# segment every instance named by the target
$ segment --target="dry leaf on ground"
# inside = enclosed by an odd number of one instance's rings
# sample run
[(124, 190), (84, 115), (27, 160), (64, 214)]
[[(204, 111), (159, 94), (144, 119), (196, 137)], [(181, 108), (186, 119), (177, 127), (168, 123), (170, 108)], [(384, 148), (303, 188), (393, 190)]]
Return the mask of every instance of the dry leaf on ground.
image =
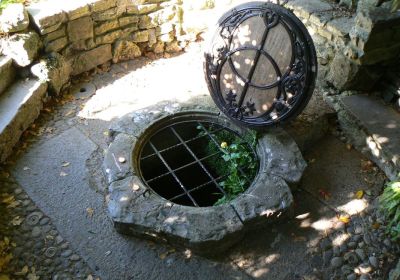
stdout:
[(331, 196), (330, 192), (327, 191), (323, 189), (320, 189), (319, 192), (320, 197), (324, 199), (325, 200), (329, 200)]
[(348, 215), (340, 215), (339, 218), (339, 220), (345, 224), (348, 224), (350, 221), (350, 216)]
[(87, 208), (86, 210), (88, 217), (91, 217), (89, 218), (93, 217), (94, 211), (94, 209), (92, 208)]
[(12, 225), (17, 226), (21, 225), (24, 219), (19, 216), (16, 216), (11, 222)]
[(355, 193), (355, 197), (358, 199), (362, 199), (364, 195), (364, 191), (362, 190), (360, 190)]

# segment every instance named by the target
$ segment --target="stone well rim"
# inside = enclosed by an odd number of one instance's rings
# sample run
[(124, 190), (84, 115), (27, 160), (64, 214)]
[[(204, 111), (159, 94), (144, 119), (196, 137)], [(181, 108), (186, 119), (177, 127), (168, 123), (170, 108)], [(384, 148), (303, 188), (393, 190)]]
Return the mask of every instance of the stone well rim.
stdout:
[(165, 198), (160, 195), (144, 182), (143, 177), (141, 173), (139, 161), (140, 161), (140, 153), (150, 138), (158, 131), (167, 125), (173, 124), (175, 122), (184, 119), (190, 120), (193, 117), (193, 121), (198, 120), (209, 120), (211, 122), (233, 131), (241, 136), (241, 137), (252, 129), (242, 127), (234, 123), (226, 117), (221, 115), (219, 112), (191, 110), (186, 110), (181, 112), (169, 114), (161, 118), (155, 120), (151, 123), (141, 128), (135, 137), (137, 138), (131, 151), (130, 163), (134, 174), (140, 181), (143, 187), (152, 191), (157, 196), (164, 201), (182, 207), (206, 209), (205, 208), (213, 209), (220, 206), (228, 206), (237, 200), (242, 196), (251, 193), (257, 186), (256, 184), (259, 178), (259, 174), (262, 170), (261, 165), (266, 161), (265, 157), (266, 155), (258, 148), (259, 144), (258, 142), (253, 150), (258, 162), (258, 168), (256, 174), (247, 189), (232, 200), (221, 205), (205, 206), (199, 207), (182, 205), (182, 204), (175, 203)]

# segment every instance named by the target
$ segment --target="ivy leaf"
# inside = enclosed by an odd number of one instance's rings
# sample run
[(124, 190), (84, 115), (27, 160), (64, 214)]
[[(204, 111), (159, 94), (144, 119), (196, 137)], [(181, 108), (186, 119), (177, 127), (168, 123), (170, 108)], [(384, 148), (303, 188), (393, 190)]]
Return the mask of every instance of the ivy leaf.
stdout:
[(227, 162), (231, 159), (231, 156), (228, 154), (226, 154), (221, 157)]
[(396, 12), (400, 7), (400, 0), (393, 0), (391, 10), (391, 12)]

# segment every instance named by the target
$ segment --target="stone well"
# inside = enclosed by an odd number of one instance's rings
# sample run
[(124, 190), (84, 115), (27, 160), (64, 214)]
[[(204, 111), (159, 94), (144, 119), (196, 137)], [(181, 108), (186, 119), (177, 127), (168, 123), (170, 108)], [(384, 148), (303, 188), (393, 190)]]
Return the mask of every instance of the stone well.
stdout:
[(139, 158), (144, 144), (154, 132), (169, 125), (175, 121), (184, 119), (197, 120), (205, 120), (220, 124), (243, 136), (246, 130), (234, 124), (227, 118), (214, 111), (185, 108), (177, 108), (173, 109), (168, 105), (160, 110), (134, 113), (123, 118), (112, 128), (114, 138), (105, 156), (103, 168), (107, 178), (108, 186), (107, 205), (109, 214), (112, 219), (117, 230), (121, 233), (165, 241), (175, 246), (189, 248), (199, 254), (216, 254), (225, 250), (240, 240), (248, 230), (253, 230), (260, 226), (264, 226), (289, 213), (293, 203), (293, 199), (289, 186), (298, 183), (306, 166), (305, 162), (296, 144), (290, 136), (281, 129), (277, 129), (261, 137), (258, 141), (256, 152), (259, 160), (259, 171), (247, 190), (229, 203), (217, 206), (201, 207), (193, 207), (181, 205), (170, 201), (157, 194), (143, 179), (139, 164)]

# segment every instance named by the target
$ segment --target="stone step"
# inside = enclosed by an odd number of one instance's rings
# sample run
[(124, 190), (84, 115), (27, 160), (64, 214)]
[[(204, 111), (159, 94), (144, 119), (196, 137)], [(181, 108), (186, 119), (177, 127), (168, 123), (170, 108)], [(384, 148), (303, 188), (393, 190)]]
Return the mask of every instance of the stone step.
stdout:
[(344, 132), (355, 147), (368, 155), (386, 174), (391, 179), (395, 179), (400, 172), (400, 114), (395, 111), (391, 106), (386, 106), (383, 101), (366, 95), (355, 95), (351, 96), (342, 97), (337, 105), (338, 113), (338, 117)]
[(0, 163), (5, 161), (7, 157), (11, 154), (13, 148), (18, 141), (23, 132), (29, 127), (38, 116), (43, 105), (43, 99), (45, 96), (47, 88), (47, 84), (41, 83), (40, 81), (33, 79), (26, 80), (22, 80), (15, 83), (4, 92), (0, 97)]
[(4, 56), (0, 56), (0, 95), (4, 92), (9, 85), (13, 82), (15, 75), (15, 69), (12, 63), (12, 59), (8, 57)]

